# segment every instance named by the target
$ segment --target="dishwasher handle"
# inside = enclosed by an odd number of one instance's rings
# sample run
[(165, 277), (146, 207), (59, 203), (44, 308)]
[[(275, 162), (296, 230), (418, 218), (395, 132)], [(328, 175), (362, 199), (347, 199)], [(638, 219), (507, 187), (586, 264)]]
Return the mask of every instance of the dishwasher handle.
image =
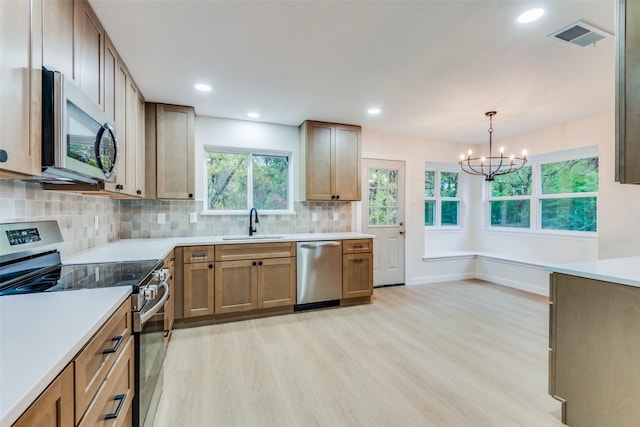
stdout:
[(310, 242), (300, 243), (300, 248), (307, 249), (313, 249), (327, 247), (335, 247), (340, 246), (341, 242), (339, 241), (322, 241), (320, 242)]

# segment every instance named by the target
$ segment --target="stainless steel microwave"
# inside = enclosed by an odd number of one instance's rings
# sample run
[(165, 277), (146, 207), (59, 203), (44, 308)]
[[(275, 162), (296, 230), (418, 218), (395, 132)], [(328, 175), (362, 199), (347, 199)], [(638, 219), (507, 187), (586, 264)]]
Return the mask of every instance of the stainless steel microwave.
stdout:
[(42, 176), (54, 178), (60, 182), (70, 182), (79, 181), (95, 185), (100, 181), (115, 181), (116, 161), (118, 154), (118, 144), (113, 123), (109, 121), (107, 114), (61, 73), (43, 69), (42, 90)]

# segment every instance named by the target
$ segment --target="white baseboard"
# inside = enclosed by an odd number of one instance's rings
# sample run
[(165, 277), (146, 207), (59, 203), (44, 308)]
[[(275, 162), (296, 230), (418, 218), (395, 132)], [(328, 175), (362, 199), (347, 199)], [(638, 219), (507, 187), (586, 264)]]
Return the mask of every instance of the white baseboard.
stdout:
[(544, 296), (549, 296), (549, 288), (542, 288), (531, 284), (520, 282), (510, 280), (495, 276), (486, 275), (486, 274), (479, 273), (475, 275), (475, 278), (483, 280), (505, 286), (517, 289), (536, 294)]
[(409, 279), (406, 283), (407, 286), (428, 284), (442, 282), (459, 280), (472, 279), (477, 277), (474, 273), (461, 273), (459, 274), (455, 274), (434, 276), (422, 277)]

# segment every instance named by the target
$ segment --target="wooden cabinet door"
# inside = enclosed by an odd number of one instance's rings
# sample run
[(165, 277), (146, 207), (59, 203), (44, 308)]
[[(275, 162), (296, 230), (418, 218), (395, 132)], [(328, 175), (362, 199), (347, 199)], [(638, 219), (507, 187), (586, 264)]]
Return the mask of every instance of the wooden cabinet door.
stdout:
[(253, 260), (241, 260), (239, 261), (216, 262), (215, 267), (215, 314), (221, 314), (252, 310), (257, 308), (257, 261)]
[(0, 65), (0, 128), (2, 132), (0, 139), (0, 177), (14, 177), (20, 174), (29, 175), (40, 175), (41, 159), (41, 120), (42, 32), (42, 0), (10, 0), (0, 2), (0, 40), (7, 40), (7, 48), (2, 51)]
[(307, 200), (331, 200), (334, 194), (334, 188), (332, 184), (332, 172), (334, 165), (333, 157), (335, 128), (332, 124), (317, 122), (306, 122), (306, 129), (306, 196)]
[(258, 308), (265, 308), (294, 305), (296, 301), (296, 258), (273, 258), (273, 259), (258, 260)]
[(209, 315), (214, 313), (214, 267), (213, 263), (195, 263), (193, 264), (184, 264), (183, 291), (183, 305), (184, 303), (183, 316), (185, 318)]
[(137, 104), (136, 113), (137, 117), (136, 122), (136, 150), (134, 195), (138, 197), (145, 197), (145, 175), (146, 171), (145, 164), (145, 101), (139, 89), (137, 92)]
[(194, 108), (159, 104), (156, 107), (156, 178), (157, 182), (156, 197), (160, 199), (178, 199), (193, 200), (195, 191), (194, 151), (195, 143), (195, 115)]
[(372, 253), (357, 253), (355, 254), (347, 254), (343, 255), (343, 298), (363, 297), (372, 295), (373, 291), (373, 258)]
[(104, 109), (104, 58), (105, 32), (99, 20), (86, 0), (77, 0), (74, 4), (74, 69), (74, 77), (81, 90), (97, 104)]
[(52, 71), (58, 71), (64, 74), (66, 78), (73, 80), (74, 52), (73, 30), (74, 28), (74, 0), (45, 0), (43, 4), (43, 66)]
[(120, 59), (118, 54), (110, 39), (105, 36), (104, 75), (104, 108), (115, 128), (118, 145), (118, 155), (116, 159), (116, 174), (114, 182), (104, 182), (105, 190), (115, 192), (126, 192), (127, 188), (126, 173), (127, 168), (126, 155), (125, 115), (126, 77), (122, 75), (122, 68)]
[(73, 363), (70, 363), (65, 369), (47, 388), (17, 421), (11, 427), (74, 427), (74, 386)]
[(332, 173), (334, 184), (334, 194), (337, 200), (344, 201), (361, 201), (361, 156), (360, 127), (356, 126), (342, 125), (336, 125), (335, 130), (335, 143), (333, 152), (334, 154)]

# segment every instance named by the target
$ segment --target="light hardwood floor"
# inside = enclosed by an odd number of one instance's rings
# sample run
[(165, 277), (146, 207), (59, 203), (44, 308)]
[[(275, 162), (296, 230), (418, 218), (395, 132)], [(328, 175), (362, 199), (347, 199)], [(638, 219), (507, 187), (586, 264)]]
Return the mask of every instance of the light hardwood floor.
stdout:
[(547, 395), (548, 306), (545, 298), (476, 280), (430, 285), (376, 289), (373, 304), (309, 312), (174, 331), (165, 363), (165, 386), (154, 427), (249, 426), (524, 426), (538, 427), (562, 425), (558, 419), (560, 404)]

